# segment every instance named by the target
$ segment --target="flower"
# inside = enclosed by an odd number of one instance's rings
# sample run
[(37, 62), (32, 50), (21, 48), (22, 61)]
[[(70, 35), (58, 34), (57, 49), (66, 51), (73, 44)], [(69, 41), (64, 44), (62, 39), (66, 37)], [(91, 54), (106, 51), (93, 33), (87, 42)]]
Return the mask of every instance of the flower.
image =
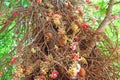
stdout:
[(54, 14), (53, 17), (59, 19), (61, 18), (61, 15), (58, 14)]
[(42, 0), (37, 0), (35, 1), (39, 4), (42, 3)]
[(37, 52), (36, 51), (34, 48), (31, 48), (31, 51), (33, 54)]
[(58, 19), (54, 19), (54, 24), (57, 26), (61, 24), (60, 20)]
[(56, 79), (59, 73), (58, 71), (53, 71), (51, 75), (50, 75), (52, 79)]
[(13, 76), (16, 78), (19, 78), (19, 76), (15, 73)]
[(87, 64), (87, 60), (83, 57), (82, 57), (78, 60), (82, 63)]
[(58, 34), (65, 34), (65, 30), (61, 28), (58, 30)]
[(75, 79), (77, 75), (77, 69), (76, 68), (72, 68), (68, 70), (68, 74), (73, 78), (71, 79)]
[(78, 60), (79, 59), (79, 55), (76, 53), (75, 52), (72, 56), (73, 61), (74, 60)]
[(77, 37), (76, 35), (74, 38), (75, 41), (78, 41), (79, 39), (78, 35)]
[(117, 18), (118, 17), (114, 15), (113, 17), (112, 15), (113, 20), (116, 20)]
[(82, 9), (80, 8), (79, 7), (77, 11), (79, 12), (77, 13), (82, 13)]
[(78, 25), (77, 25), (74, 23), (71, 24), (71, 29), (72, 29), (74, 34), (77, 34), (79, 32), (79, 28)]
[(13, 13), (13, 17), (17, 17), (18, 16), (18, 12), (16, 11), (14, 12)]
[(91, 20), (95, 25), (96, 21), (94, 18), (91, 18)]
[(12, 58), (10, 61), (11, 63), (15, 63), (16, 62), (16, 58)]
[(77, 44), (75, 43), (73, 43), (71, 47), (71, 48), (74, 52), (76, 50)]
[(39, 79), (42, 80), (46, 79), (44, 78), (46, 77), (42, 74), (41, 74)]
[(85, 30), (88, 28), (89, 24), (88, 23), (84, 23), (80, 26)]
[(93, 36), (93, 32), (91, 32), (90, 31), (89, 36)]
[(57, 24), (57, 26), (61, 24), (60, 20), (61, 16), (62, 15), (56, 14), (53, 15), (53, 20), (55, 24), (56, 26)]
[(99, 29), (96, 30), (97, 33), (101, 33), (101, 30)]
[(47, 22), (50, 22), (51, 20), (51, 18), (47, 16), (46, 19)]
[(46, 14), (50, 17), (52, 16), (52, 13), (50, 13)]
[(76, 79), (77, 77), (77, 75), (81, 68), (81, 65), (79, 63), (76, 63), (72, 64), (68, 71), (68, 73), (71, 77), (72, 79)]
[(67, 8), (68, 6), (68, 2), (64, 2), (64, 4)]
[(99, 8), (99, 7), (100, 6), (96, 5), (94, 6), (97, 11)]
[(82, 16), (83, 15), (82, 10), (81, 8), (77, 8), (79, 9), (77, 10), (79, 15)]
[(87, 3), (90, 3), (90, 0), (86, 0)]

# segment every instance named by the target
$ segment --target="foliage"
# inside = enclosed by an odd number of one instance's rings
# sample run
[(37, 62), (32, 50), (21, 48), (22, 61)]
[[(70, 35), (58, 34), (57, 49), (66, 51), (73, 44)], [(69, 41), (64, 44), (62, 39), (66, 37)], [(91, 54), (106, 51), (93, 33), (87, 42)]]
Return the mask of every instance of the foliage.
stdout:
[[(13, 74), (14, 70), (14, 64), (13, 66), (8, 63), (10, 63), (10, 59), (13, 57), (14, 53), (12, 50), (13, 50), (16, 45), (16, 40), (15, 42), (14, 35), (15, 37), (14, 31), (13, 29), (16, 23), (14, 20), (9, 26), (9, 28), (5, 30), (1, 35), (0, 33), (0, 80), (8, 80), (12, 78), (11, 74)], [(3, 3), (1, 8), (0, 9), (0, 22), (3, 23), (6, 21), (7, 17), (11, 15), (11, 11), (13, 10), (13, 5), (14, 7), (14, 8), (18, 6), (21, 6), (26, 7), (30, 5), (28, 1), (26, 0), (21, 0), (17, 2), (15, 1), (17, 0), (5, 0)], [(3, 26), (3, 25), (2, 23), (0, 26), (0, 30)], [(4, 76), (1, 76), (2, 75)]]

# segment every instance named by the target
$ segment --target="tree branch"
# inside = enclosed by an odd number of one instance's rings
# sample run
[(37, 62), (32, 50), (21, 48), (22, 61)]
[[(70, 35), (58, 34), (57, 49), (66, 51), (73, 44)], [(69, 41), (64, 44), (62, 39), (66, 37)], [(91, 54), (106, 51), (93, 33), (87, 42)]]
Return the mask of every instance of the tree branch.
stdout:
[(106, 15), (104, 19), (99, 26), (97, 30), (99, 29), (102, 33), (108, 24), (109, 25), (111, 21), (110, 19), (111, 17), (112, 9), (114, 2), (114, 0), (110, 0), (107, 10)]
[(9, 17), (7, 21), (4, 25), (0, 31), (0, 34), (5, 31), (8, 26), (9, 28), (10, 23), (14, 20), (14, 17)]
[(115, 1), (114, 5), (119, 4), (120, 4), (120, 1), (116, 2)]

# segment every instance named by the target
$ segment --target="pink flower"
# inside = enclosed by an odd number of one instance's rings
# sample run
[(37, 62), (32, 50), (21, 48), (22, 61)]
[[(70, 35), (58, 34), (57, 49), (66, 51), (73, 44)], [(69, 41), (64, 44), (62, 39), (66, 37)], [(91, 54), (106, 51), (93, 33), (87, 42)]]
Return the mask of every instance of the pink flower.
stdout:
[(44, 80), (45, 78), (45, 77), (42, 73), (40, 76), (40, 80)]
[(93, 33), (91, 32), (88, 34), (91, 36), (93, 36)]
[(98, 10), (99, 8), (99, 6), (97, 5), (95, 5), (95, 9)]
[(82, 9), (80, 8), (78, 8), (78, 12), (82, 13)]
[(58, 31), (59, 34), (64, 34), (65, 32), (61, 27)]
[(76, 35), (74, 38), (75, 41), (78, 41), (79, 39), (78, 35), (77, 37)]
[(95, 25), (96, 21), (93, 17), (91, 20)]
[(51, 75), (51, 77), (52, 79), (56, 79), (59, 73), (58, 71), (53, 71)]
[(54, 14), (53, 17), (59, 19), (61, 18), (61, 15), (58, 14)]
[(97, 33), (101, 33), (101, 30), (99, 29), (96, 30)]
[(117, 18), (117, 16), (112, 16), (112, 17), (115, 21)]
[(16, 78), (18, 78), (20, 77), (16, 74), (12, 75)]
[(42, 3), (42, 0), (37, 0), (35, 1), (39, 4)]
[(88, 28), (89, 24), (88, 23), (84, 23), (80, 26), (85, 30)]
[(56, 25), (60, 25), (61, 23), (59, 19), (54, 19), (55, 26)]
[(46, 21), (49, 21), (47, 22), (51, 21), (51, 18), (50, 17), (46, 17)]
[(90, 3), (90, 0), (86, 0), (87, 3)]
[(78, 60), (79, 59), (79, 55), (76, 53), (75, 52), (72, 56), (73, 61), (74, 60)]
[(18, 16), (18, 12), (16, 11), (14, 12), (13, 13), (13, 17), (17, 17)]
[(83, 14), (83, 13), (81, 8), (77, 8), (79, 9), (77, 10), (79, 15), (82, 16)]
[(63, 33), (63, 30), (61, 29), (58, 30), (60, 35), (61, 34)]
[(16, 58), (12, 58), (10, 61), (11, 63), (15, 63), (16, 62)]
[(53, 15), (50, 13), (46, 14), (50, 17)]
[(76, 50), (77, 44), (76, 43), (72, 44), (72, 47), (71, 47), (73, 51)]
[(64, 4), (67, 8), (68, 5), (68, 2), (64, 2)]

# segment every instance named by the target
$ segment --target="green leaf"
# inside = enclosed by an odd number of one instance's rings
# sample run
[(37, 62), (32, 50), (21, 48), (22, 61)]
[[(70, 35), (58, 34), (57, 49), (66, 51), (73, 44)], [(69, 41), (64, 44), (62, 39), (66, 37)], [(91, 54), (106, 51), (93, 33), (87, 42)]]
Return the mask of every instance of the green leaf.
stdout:
[(8, 1), (4, 2), (4, 5), (9, 6), (10, 4), (10, 2), (6, 2)]
[(24, 7), (26, 7), (30, 6), (30, 4), (28, 0), (20, 0), (18, 4)]

